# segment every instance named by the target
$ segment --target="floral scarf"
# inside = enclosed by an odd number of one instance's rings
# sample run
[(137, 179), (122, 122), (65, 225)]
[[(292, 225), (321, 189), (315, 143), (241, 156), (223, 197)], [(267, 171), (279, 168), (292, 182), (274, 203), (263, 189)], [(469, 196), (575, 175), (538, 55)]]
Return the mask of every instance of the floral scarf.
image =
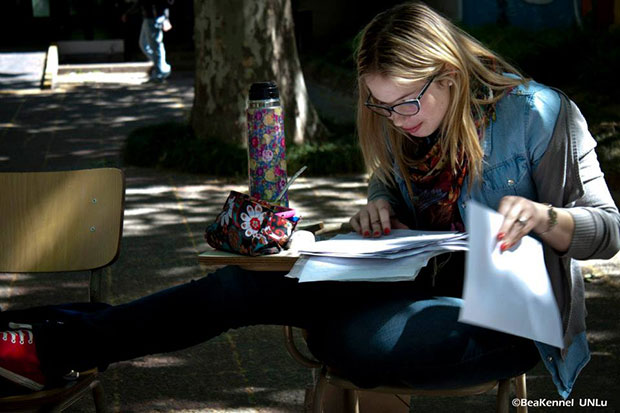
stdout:
[[(467, 159), (463, 159), (457, 167), (456, 172), (451, 170), (449, 159), (442, 153), (440, 140), (437, 133), (420, 141), (408, 153), (414, 161), (409, 168), (409, 175), (413, 185), (413, 204), (416, 210), (418, 223), (422, 229), (437, 230), (464, 231), (464, 225), (459, 212), (457, 203), (468, 168)], [(484, 130), (491, 120), (495, 120), (495, 104), (481, 105), (481, 111), (472, 111), (479, 138), (481, 138)], [(488, 98), (492, 96), (492, 91), (482, 85), (478, 85), (474, 90), (475, 96), (479, 98)], [(463, 158), (463, 154), (459, 153), (459, 158)]]

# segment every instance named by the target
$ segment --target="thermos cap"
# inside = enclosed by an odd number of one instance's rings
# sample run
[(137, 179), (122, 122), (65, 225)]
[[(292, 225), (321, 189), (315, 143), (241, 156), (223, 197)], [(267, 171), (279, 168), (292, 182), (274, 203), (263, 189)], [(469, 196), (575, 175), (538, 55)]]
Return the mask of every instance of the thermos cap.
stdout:
[(258, 100), (264, 100), (279, 99), (279, 92), (276, 83), (272, 81), (262, 82), (253, 83), (250, 88), (249, 95), (249, 100), (253, 101)]

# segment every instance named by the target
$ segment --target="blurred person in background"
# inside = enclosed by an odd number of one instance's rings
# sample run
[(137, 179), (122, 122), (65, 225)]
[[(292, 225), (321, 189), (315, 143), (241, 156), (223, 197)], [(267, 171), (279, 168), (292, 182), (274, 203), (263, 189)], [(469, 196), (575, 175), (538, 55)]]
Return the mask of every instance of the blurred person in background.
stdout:
[(153, 67), (149, 72), (149, 81), (156, 82), (162, 82), (171, 74), (171, 67), (166, 60), (166, 53), (164, 43), (164, 32), (169, 31), (172, 27), (169, 18), (169, 7), (173, 5), (174, 0), (138, 0), (129, 10), (122, 15), (122, 22), (127, 22), (127, 15), (135, 12), (139, 9), (142, 13), (143, 19), (139, 39), (139, 44), (141, 49), (148, 59), (153, 62)]

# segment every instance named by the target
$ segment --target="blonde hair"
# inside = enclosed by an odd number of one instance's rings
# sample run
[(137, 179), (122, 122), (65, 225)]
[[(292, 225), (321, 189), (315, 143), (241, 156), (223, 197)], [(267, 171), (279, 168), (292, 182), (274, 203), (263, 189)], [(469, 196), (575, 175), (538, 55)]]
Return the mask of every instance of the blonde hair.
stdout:
[[(452, 23), (424, 4), (415, 2), (399, 5), (379, 14), (363, 29), (356, 52), (359, 98), (357, 112), (357, 127), (366, 167), (384, 182), (392, 181), (396, 166), (401, 171), (407, 171), (413, 160), (407, 158), (403, 148), (410, 138), (396, 128), (388, 118), (378, 116), (363, 106), (370, 94), (363, 77), (370, 75), (379, 75), (390, 78), (400, 84), (409, 84), (436, 76), (434, 82), (450, 79), (453, 83), (447, 111), (439, 130), (442, 157), (448, 156), (451, 169), (455, 171), (467, 159), (470, 184), (481, 179), (483, 151), (472, 113), (482, 111), (481, 105), (493, 103), (500, 99), (507, 90), (522, 83), (526, 80), (516, 69)], [(473, 95), (472, 84), (475, 80), (492, 91), (490, 98), (480, 99)], [(518, 78), (502, 76), (502, 72), (514, 73)], [(410, 196), (413, 192), (409, 180), (405, 179)]]

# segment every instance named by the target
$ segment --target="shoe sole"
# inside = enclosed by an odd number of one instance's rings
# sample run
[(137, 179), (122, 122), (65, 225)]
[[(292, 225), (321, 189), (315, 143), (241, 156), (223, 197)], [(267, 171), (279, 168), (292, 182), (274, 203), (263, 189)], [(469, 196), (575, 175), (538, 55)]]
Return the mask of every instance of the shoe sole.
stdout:
[(34, 381), (30, 379), (0, 367), (0, 376), (1, 376), (11, 381), (20, 385), (28, 388), (35, 391), (41, 391), (44, 387), (43, 385)]

